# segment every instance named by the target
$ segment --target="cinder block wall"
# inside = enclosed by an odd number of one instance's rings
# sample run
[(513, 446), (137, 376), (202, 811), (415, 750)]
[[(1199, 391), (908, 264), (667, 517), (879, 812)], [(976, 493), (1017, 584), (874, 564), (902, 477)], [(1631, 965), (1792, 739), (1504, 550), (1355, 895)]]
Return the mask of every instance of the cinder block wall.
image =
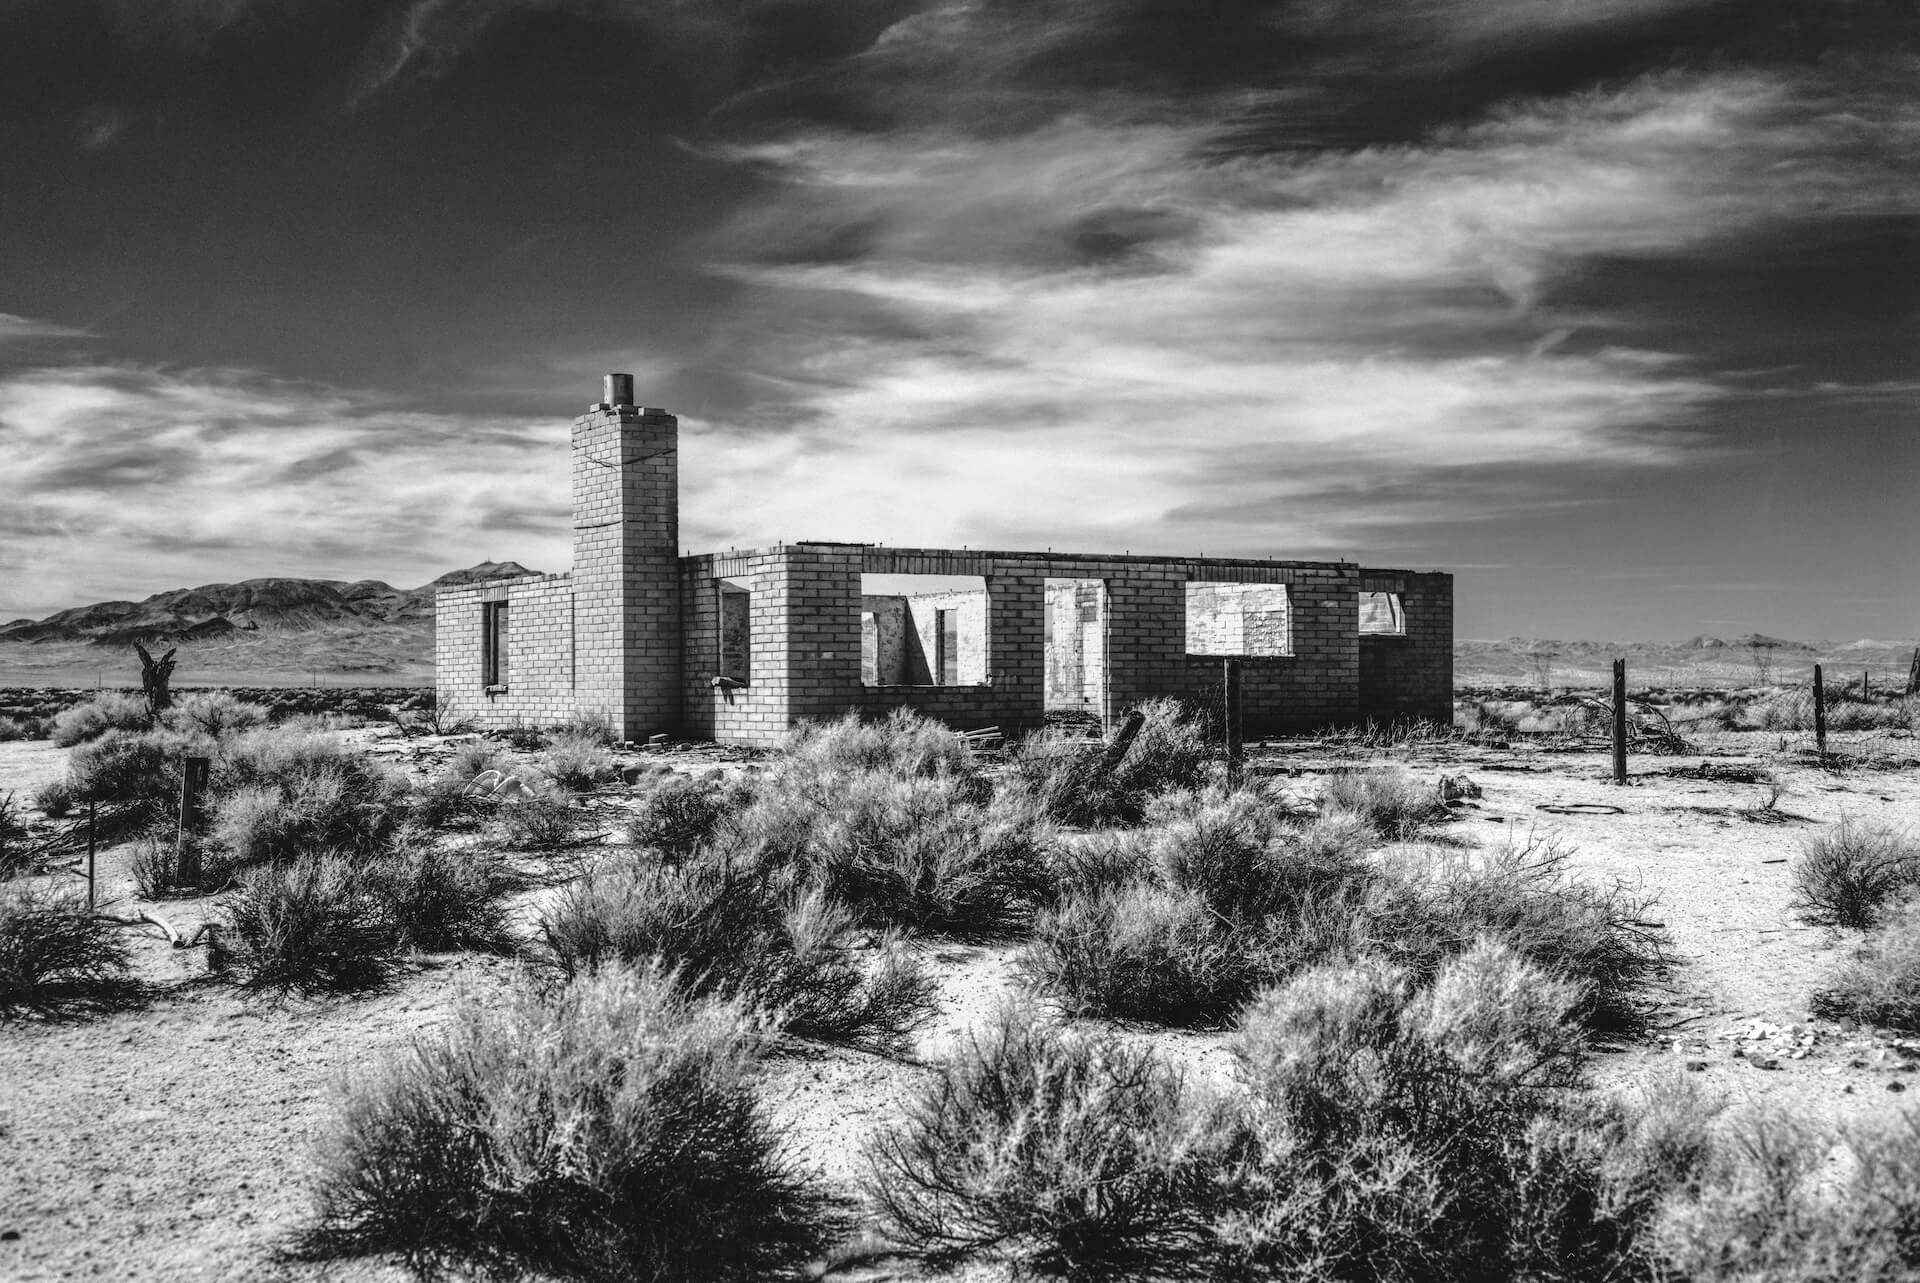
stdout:
[(576, 676), (576, 699), (582, 711), (605, 713), (620, 738), (639, 739), (656, 732), (680, 730), (682, 708), (680, 575), (678, 542), (677, 419), (663, 410), (603, 403), (574, 422), (572, 437)]
[[(501, 728), (517, 724), (546, 725), (563, 721), (574, 714), (573, 585), (568, 575), (556, 574), (484, 582), (443, 589), (436, 595), (436, 697), (442, 709), (452, 708), (484, 728)], [(508, 603), (505, 689), (488, 692), (483, 684), (482, 604), (501, 601)]]
[[(791, 726), (789, 640), (790, 610), (788, 552), (784, 547), (740, 553), (692, 555), (681, 560), (679, 567), (682, 614), (682, 726), (690, 738), (769, 747), (782, 741)], [(719, 594), (716, 582), (722, 578), (745, 586), (749, 593), (749, 681), (743, 688), (715, 687), (713, 680), (719, 673)], [(854, 664), (858, 666), (856, 614)]]
[(1359, 637), (1360, 665), (1360, 718), (1380, 722), (1420, 720), (1446, 726), (1453, 721), (1453, 582), (1450, 574), (1367, 569), (1361, 572), (1361, 590), (1399, 593), (1405, 616), (1405, 635), (1369, 634)]

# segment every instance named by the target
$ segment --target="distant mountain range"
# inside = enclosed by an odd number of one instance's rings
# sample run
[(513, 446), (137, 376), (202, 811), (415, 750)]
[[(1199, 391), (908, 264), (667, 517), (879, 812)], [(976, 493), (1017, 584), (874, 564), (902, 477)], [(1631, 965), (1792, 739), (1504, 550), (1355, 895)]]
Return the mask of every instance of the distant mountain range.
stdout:
[(435, 592), (442, 587), (490, 579), (518, 577), (536, 573), (512, 561), (488, 562), (450, 572), (418, 588), (400, 589), (379, 580), (341, 581), (283, 578), (263, 578), (161, 592), (138, 602), (112, 601), (64, 610), (40, 620), (18, 620), (0, 626), (0, 641), (89, 643), (102, 646), (207, 641), (253, 631), (302, 631), (330, 625), (379, 624), (432, 628)]

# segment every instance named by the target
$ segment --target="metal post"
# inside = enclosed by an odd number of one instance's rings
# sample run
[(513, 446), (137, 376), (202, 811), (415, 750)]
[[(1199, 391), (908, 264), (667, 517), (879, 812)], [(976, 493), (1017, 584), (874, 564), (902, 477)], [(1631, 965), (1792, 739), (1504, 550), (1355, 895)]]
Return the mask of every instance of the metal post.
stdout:
[(1613, 673), (1613, 724), (1612, 729), (1613, 775), (1615, 784), (1626, 784), (1627, 778), (1626, 664), (1623, 658), (1614, 660)]
[(87, 896), (88, 910), (90, 914), (94, 911), (96, 900), (95, 875), (96, 835), (97, 827), (97, 799), (89, 799), (88, 822), (87, 879), (88, 891)]
[(1813, 670), (1813, 691), (1816, 744), (1817, 751), (1823, 758), (1827, 752), (1827, 730), (1823, 670), (1821, 664), (1815, 664)]
[(1238, 781), (1243, 767), (1244, 750), (1242, 685), (1240, 663), (1236, 657), (1227, 657), (1224, 661), (1223, 686), (1224, 703), (1223, 710), (1228, 776), (1230, 781)]

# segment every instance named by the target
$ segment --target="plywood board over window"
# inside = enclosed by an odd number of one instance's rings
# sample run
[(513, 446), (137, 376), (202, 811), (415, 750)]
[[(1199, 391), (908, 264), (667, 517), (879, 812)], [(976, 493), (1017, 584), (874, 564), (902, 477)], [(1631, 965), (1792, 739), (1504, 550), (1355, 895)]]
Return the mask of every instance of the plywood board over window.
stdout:
[(1189, 581), (1186, 585), (1186, 653), (1195, 656), (1222, 657), (1272, 657), (1292, 655), (1290, 591), (1284, 584)]

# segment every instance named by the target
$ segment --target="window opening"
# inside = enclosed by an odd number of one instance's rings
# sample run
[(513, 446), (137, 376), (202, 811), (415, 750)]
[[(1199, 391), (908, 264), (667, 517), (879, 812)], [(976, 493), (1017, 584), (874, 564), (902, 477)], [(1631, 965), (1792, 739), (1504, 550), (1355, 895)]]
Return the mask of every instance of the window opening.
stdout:
[(866, 686), (963, 686), (987, 684), (990, 605), (985, 580), (982, 576), (871, 574), (862, 576), (861, 625), (861, 679)]
[(1107, 588), (1101, 579), (1049, 578), (1044, 581), (1043, 660), (1044, 707), (1050, 711), (1072, 711), (1104, 716), (1106, 681)]
[(717, 579), (715, 583), (718, 605), (718, 649), (716, 674), (730, 683), (743, 686), (749, 683), (751, 674), (752, 594), (747, 585), (736, 580)]
[(1389, 635), (1404, 635), (1406, 630), (1403, 603), (1399, 593), (1362, 590), (1359, 594), (1359, 633), (1364, 634)]
[(508, 661), (508, 602), (482, 602), (482, 684), (486, 687), (504, 687), (507, 681)]

